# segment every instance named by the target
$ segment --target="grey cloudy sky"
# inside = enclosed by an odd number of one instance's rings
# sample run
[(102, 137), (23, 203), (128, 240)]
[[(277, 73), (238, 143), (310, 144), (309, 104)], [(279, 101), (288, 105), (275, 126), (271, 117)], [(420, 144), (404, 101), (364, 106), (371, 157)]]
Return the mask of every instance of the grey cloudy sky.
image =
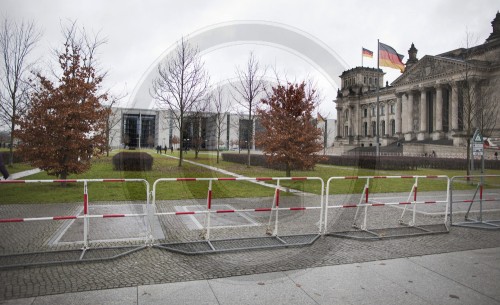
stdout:
[[(414, 1), (401, 0), (369, 1), (353, 0), (258, 0), (246, 1), (216, 0), (212, 1), (192, 0), (177, 1), (87, 0), (83, 1), (67, 0), (0, 0), (1, 14), (16, 19), (22, 18), (35, 20), (45, 34), (36, 52), (49, 60), (50, 49), (61, 45), (60, 22), (67, 19), (76, 20), (88, 29), (100, 31), (109, 41), (101, 50), (101, 65), (110, 72), (106, 84), (118, 92), (124, 89), (130, 94), (153, 62), (179, 39), (205, 27), (223, 22), (243, 20), (256, 20), (276, 22), (291, 26), (308, 33), (323, 42), (338, 54), (350, 68), (361, 65), (361, 46), (376, 52), (377, 39), (393, 47), (406, 58), (411, 42), (415, 43), (419, 58), (426, 54), (434, 55), (453, 49), (465, 46), (465, 36), (466, 30), (476, 36), (479, 44), (491, 33), (491, 22), (500, 6), (497, 0), (430, 0)], [(303, 58), (272, 46), (248, 44), (227, 46), (207, 54), (204, 58), (213, 82), (221, 81), (234, 76), (235, 65), (244, 65), (249, 51), (253, 50), (263, 64), (275, 66), (290, 78), (314, 77), (323, 94), (322, 112), (334, 115), (334, 100), (336, 90)], [(392, 81), (400, 74), (397, 70), (383, 68), (386, 73), (386, 80)], [(375, 59), (365, 59), (364, 66), (376, 67)]]

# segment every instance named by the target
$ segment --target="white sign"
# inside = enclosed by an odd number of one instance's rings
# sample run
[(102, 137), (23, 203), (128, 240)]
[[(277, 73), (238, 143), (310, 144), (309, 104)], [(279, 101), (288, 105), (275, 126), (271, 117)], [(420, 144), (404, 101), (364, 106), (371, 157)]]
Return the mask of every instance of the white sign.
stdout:
[(478, 131), (476, 131), (473, 137), (473, 142), (476, 143), (481, 143), (481, 144), (483, 143), (483, 139), (481, 133)]
[(473, 143), (472, 150), (473, 148), (473, 155), (476, 156), (482, 156), (483, 154), (483, 144), (481, 143)]

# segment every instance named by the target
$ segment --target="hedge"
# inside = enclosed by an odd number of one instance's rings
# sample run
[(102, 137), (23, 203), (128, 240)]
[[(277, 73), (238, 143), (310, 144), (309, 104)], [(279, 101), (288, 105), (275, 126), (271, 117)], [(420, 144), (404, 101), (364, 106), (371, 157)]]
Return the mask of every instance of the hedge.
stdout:
[[(2, 155), (2, 159), (3, 157), (4, 164), (8, 164), (10, 159), (9, 155), (10, 155), (9, 151), (2, 151), (4, 152), (0, 152)], [(13, 162), (15, 163), (19, 163), (23, 162), (23, 160), (19, 154), (17, 154), (14, 150), (13, 158)]]
[[(380, 170), (415, 170), (421, 168), (443, 169), (454, 170), (466, 170), (466, 163), (465, 159), (451, 158), (421, 157), (408, 157), (402, 156), (394, 157), (382, 156), (378, 158), (373, 156), (328, 156), (323, 160), (318, 162), (321, 164), (355, 167)], [(247, 154), (235, 154), (223, 153), (221, 158), (225, 161), (243, 164), (247, 162)], [(251, 165), (279, 169), (275, 166), (269, 166), (266, 161), (265, 157), (262, 155), (251, 154)], [(500, 160), (485, 160), (485, 169), (500, 169)], [(475, 160), (474, 168), (481, 168), (480, 160)]]
[(147, 153), (143, 152), (121, 152), (112, 157), (113, 167), (114, 170), (127, 171), (147, 171), (152, 170), (153, 161), (153, 157)]
[[(250, 154), (250, 162), (252, 166), (259, 166), (283, 171), (286, 169), (284, 164), (268, 164), (268, 163), (264, 155), (260, 154)], [(247, 154), (222, 153), (222, 160), (225, 161), (241, 164), (247, 164), (248, 158)], [(291, 170), (308, 170), (296, 167), (292, 167)]]

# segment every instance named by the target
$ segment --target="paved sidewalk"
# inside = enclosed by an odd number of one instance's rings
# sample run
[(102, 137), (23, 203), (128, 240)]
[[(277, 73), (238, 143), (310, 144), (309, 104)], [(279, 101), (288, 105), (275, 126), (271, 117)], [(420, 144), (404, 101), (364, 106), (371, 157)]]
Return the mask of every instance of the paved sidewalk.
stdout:
[(30, 298), (0, 301), (0, 304), (17, 305), (68, 304), (118, 304), (122, 305), (135, 304), (139, 305), (148, 304), (286, 304), (385, 304), (413, 304), (500, 304), (500, 247), (493, 248), (366, 262), (295, 270), (215, 279), (140, 286), (43, 296)]
[[(231, 172), (217, 167), (215, 167), (200, 163), (185, 159), (183, 159), (183, 162), (189, 163), (198, 166), (217, 172), (230, 176), (238, 178), (249, 178), (246, 176), (242, 175)], [(261, 181), (257, 181), (253, 180), (248, 182), (275, 189), (276, 187), (275, 185), (266, 183), (267, 182)], [(305, 193), (298, 190), (282, 187), (280, 187), (280, 190), (294, 193), (299, 194), (307, 194), (309, 193)], [(174, 159), (179, 159), (179, 158), (171, 155), (165, 154), (160, 154)]]
[(38, 168), (30, 170), (29, 170), (16, 173), (11, 174), (9, 177), (10, 180), (14, 180), (18, 179), (32, 175), (36, 174), (42, 171)]

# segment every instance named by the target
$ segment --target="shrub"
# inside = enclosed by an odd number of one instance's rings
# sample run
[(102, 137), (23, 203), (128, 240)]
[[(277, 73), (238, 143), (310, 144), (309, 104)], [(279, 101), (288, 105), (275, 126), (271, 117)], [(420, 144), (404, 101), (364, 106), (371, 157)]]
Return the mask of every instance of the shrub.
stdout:
[(112, 157), (113, 167), (114, 170), (127, 171), (147, 171), (152, 170), (153, 161), (153, 157), (147, 153), (143, 152), (121, 152)]
[[(250, 164), (253, 166), (259, 166), (273, 169), (278, 170), (285, 171), (285, 165), (281, 164), (269, 164), (267, 161), (265, 156), (261, 154), (250, 154)], [(222, 153), (222, 160), (225, 161), (241, 164), (247, 164), (247, 154)], [(292, 167), (292, 170), (308, 170), (304, 168)]]
[[(422, 157), (388, 156), (382, 156), (377, 159), (375, 156), (365, 156), (347, 155), (345, 156), (327, 156), (318, 163), (331, 165), (355, 167), (378, 170), (415, 170), (421, 168), (443, 169), (454, 170), (466, 170), (466, 159), (450, 158)], [(221, 158), (225, 161), (243, 164), (246, 164), (247, 154), (229, 154), (223, 153)], [(277, 169), (283, 169), (278, 166), (269, 166), (266, 161), (264, 155), (251, 155), (251, 165), (260, 166)], [(500, 169), (500, 161), (496, 160), (485, 160), (485, 169)], [(478, 169), (481, 165), (479, 160), (475, 160), (474, 168)]]
[[(20, 154), (17, 154), (14, 150), (13, 158), (13, 162), (16, 163), (20, 163), (25, 161), (21, 158)], [(3, 157), (4, 164), (8, 164), (9, 160), (9, 151), (2, 151), (4, 152), (0, 152), (2, 155), (2, 159)]]

